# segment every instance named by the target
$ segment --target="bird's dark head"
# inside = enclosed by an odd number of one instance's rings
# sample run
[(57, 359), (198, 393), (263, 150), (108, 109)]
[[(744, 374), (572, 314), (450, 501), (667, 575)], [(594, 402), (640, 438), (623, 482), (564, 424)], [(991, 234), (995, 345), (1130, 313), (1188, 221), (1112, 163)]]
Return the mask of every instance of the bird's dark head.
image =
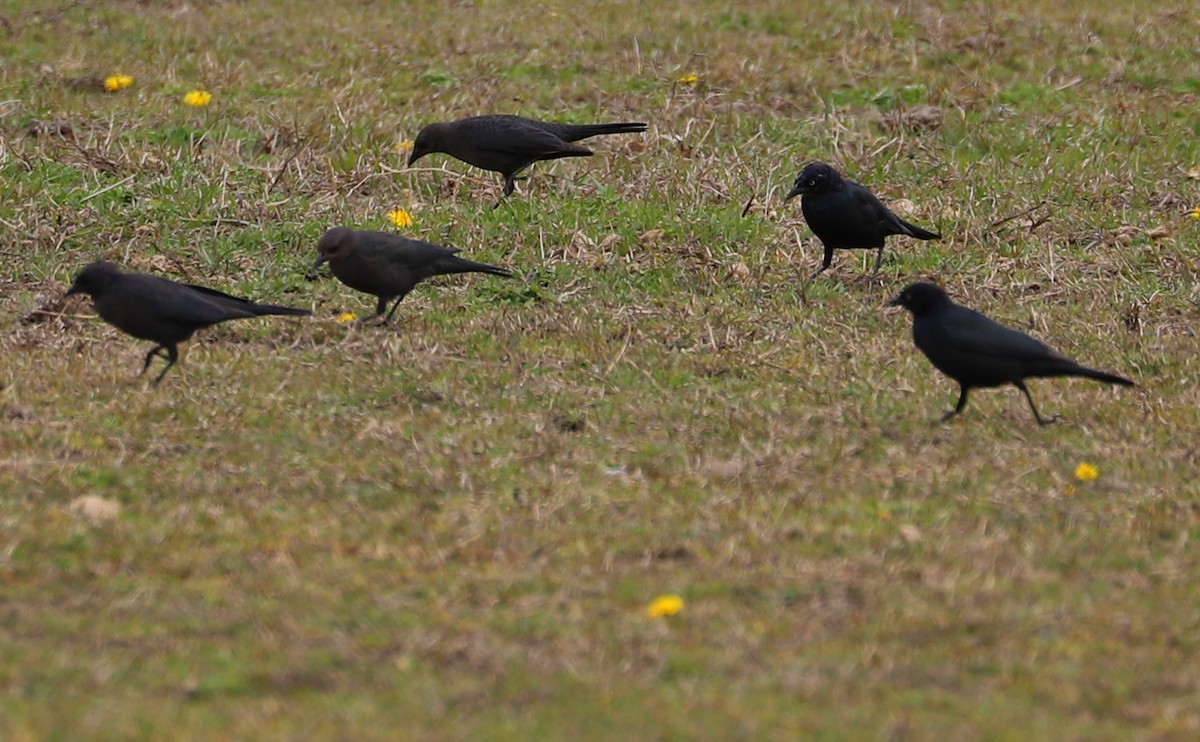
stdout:
[(808, 195), (826, 192), (835, 188), (843, 181), (840, 175), (831, 165), (820, 162), (814, 162), (807, 165), (796, 179), (792, 189), (785, 198), (785, 202), (798, 195)]
[(889, 302), (889, 306), (901, 306), (908, 310), (916, 317), (922, 316), (940, 307), (950, 303), (950, 299), (944, 290), (935, 284), (926, 282), (918, 282), (909, 285), (900, 292), (894, 299)]
[(118, 275), (122, 274), (120, 267), (114, 263), (106, 261), (97, 261), (88, 265), (79, 272), (70, 288), (66, 293), (67, 297), (81, 293), (85, 293), (97, 299)]
[(441, 141), (441, 135), (443, 124), (436, 123), (427, 125), (421, 129), (416, 138), (408, 162), (410, 167), (424, 155), (443, 151)]
[(354, 230), (343, 226), (328, 229), (319, 241), (317, 248), (318, 255), (309, 272), (310, 277), (326, 261), (337, 261), (348, 256), (356, 246), (356, 234)]

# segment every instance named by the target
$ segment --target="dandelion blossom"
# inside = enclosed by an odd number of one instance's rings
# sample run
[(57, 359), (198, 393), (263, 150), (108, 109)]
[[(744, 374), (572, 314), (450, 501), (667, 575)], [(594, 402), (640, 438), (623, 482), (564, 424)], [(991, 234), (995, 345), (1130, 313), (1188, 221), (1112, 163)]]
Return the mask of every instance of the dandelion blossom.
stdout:
[(414, 220), (410, 213), (403, 209), (395, 209), (387, 214), (388, 219), (398, 228), (405, 228), (411, 226)]
[(104, 89), (108, 92), (116, 92), (129, 87), (133, 84), (133, 77), (126, 75), (112, 75), (104, 79)]
[(396, 148), (398, 151), (403, 153), (412, 151), (414, 147), (414, 142), (411, 140), (404, 140), (399, 143)]
[(665, 617), (675, 616), (681, 612), (684, 606), (684, 601), (680, 596), (674, 595), (662, 595), (657, 598), (647, 606), (646, 611), (649, 618), (655, 619)]
[(676, 82), (680, 84), (690, 86), (698, 83), (700, 78), (696, 73), (688, 73), (677, 78)]
[(183, 97), (183, 101), (186, 105), (194, 107), (203, 107), (209, 105), (212, 99), (212, 93), (201, 90), (194, 90), (189, 92)]
[(1087, 462), (1078, 464), (1074, 472), (1076, 479), (1083, 482), (1091, 481), (1097, 479), (1099, 475), (1099, 471), (1097, 467)]
[(357, 319), (357, 315), (352, 312), (344, 312), (336, 317), (335, 322), (342, 324), (346, 324), (354, 321)]
[(1200, 221), (1200, 206), (1198, 206), (1189, 211), (1189, 217), (1193, 220)]

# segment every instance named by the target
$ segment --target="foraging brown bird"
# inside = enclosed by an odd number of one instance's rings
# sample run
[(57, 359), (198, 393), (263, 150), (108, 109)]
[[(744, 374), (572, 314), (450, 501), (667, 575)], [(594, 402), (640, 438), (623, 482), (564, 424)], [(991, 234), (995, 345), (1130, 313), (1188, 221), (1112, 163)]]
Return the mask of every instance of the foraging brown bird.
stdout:
[(890, 304), (908, 309), (913, 315), (913, 337), (916, 345), (940, 371), (960, 384), (960, 397), (955, 409), (942, 416), (943, 422), (962, 412), (967, 403), (969, 389), (976, 387), (993, 387), (1011, 383), (1023, 392), (1040, 426), (1056, 422), (1057, 417), (1043, 418), (1037, 410), (1024, 380), (1028, 378), (1071, 376), (1085, 377), (1112, 384), (1133, 386), (1134, 382), (1119, 376), (1085, 367), (1056, 352), (1032, 337), (999, 324), (979, 312), (954, 303), (942, 288), (932, 283), (918, 282), (906, 287)]
[(517, 174), (537, 161), (571, 157), (592, 156), (592, 151), (573, 142), (599, 135), (645, 132), (648, 124), (637, 122), (583, 125), (540, 121), (513, 115), (482, 115), (451, 122), (434, 123), (424, 126), (417, 136), (408, 163), (410, 167), (423, 156), (433, 153), (444, 153), (479, 168), (500, 173), (504, 178), (503, 198), (513, 193)]
[(386, 232), (356, 230), (342, 226), (329, 229), (319, 241), (317, 258), (310, 270), (310, 274), (327, 261), (334, 275), (348, 287), (377, 296), (376, 314), (361, 320), (366, 322), (383, 314), (389, 301), (395, 298), (395, 303), (380, 324), (387, 324), (401, 301), (420, 281), (438, 275), (472, 272), (478, 272), (512, 278), (512, 273), (506, 269), (457, 257), (459, 249), (444, 247)]
[(824, 257), (822, 266), (814, 276), (830, 267), (834, 249), (878, 249), (873, 275), (879, 271), (886, 236), (905, 235), (924, 240), (940, 239), (940, 235), (921, 228), (900, 218), (877, 199), (868, 189), (853, 181), (843, 178), (837, 170), (825, 163), (815, 162), (806, 166), (797, 178), (785, 201), (798, 195), (802, 196), (801, 206), (806, 222), (824, 246)]
[(167, 360), (167, 365), (153, 382), (156, 386), (178, 359), (177, 344), (190, 338), (195, 331), (227, 320), (268, 315), (306, 316), (312, 313), (305, 309), (259, 304), (204, 287), (180, 283), (155, 276), (127, 271), (110, 262), (97, 260), (80, 271), (66, 295), (85, 293), (90, 295), (101, 318), (129, 335), (158, 343), (147, 353), (141, 374), (145, 373), (154, 357), (158, 356)]

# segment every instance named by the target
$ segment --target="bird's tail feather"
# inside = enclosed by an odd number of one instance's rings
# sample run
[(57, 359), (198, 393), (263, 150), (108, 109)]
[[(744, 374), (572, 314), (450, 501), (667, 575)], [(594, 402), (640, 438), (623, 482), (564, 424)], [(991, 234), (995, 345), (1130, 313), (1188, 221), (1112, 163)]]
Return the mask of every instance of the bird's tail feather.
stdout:
[(1073, 371), (1073, 375), (1089, 378), (1103, 382), (1125, 386), (1135, 386), (1134, 382), (1123, 377), (1113, 374), (1096, 370), (1081, 366), (1076, 365)]
[(1038, 365), (1042, 366), (1029, 376), (1043, 377), (1072, 376), (1088, 378), (1107, 383), (1128, 386), (1135, 386), (1134, 382), (1117, 375), (1092, 369), (1066, 359)]
[(513, 273), (507, 269), (492, 265), (469, 260), (455, 256), (451, 257), (441, 262), (441, 273), (454, 273), (477, 272), (490, 274), (505, 277), (512, 277)]
[(638, 133), (647, 131), (647, 124), (639, 122), (623, 122), (619, 123), (579, 125), (571, 129), (571, 134), (577, 139), (581, 139), (599, 135), (627, 133)]
[(941, 238), (940, 234), (929, 231), (903, 220), (900, 220), (907, 230), (909, 235), (924, 240), (932, 240)]
[(266, 315), (283, 315), (306, 316), (313, 314), (310, 310), (273, 305), (259, 304), (247, 299), (239, 297), (206, 287), (193, 284), (184, 284), (190, 288), (204, 295), (215, 302), (232, 310), (243, 310), (259, 316)]
[(311, 310), (305, 309), (273, 305), (255, 304), (251, 303), (247, 308), (255, 314), (259, 316), (270, 315), (307, 316), (312, 314)]

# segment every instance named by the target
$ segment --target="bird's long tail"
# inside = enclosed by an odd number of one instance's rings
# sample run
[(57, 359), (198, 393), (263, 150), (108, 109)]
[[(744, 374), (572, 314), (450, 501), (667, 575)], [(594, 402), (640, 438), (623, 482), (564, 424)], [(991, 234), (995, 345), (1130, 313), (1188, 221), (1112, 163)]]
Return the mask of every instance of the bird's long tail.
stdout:
[(272, 315), (303, 316), (308, 316), (313, 313), (307, 309), (251, 303), (247, 308), (257, 316)]
[(901, 219), (900, 221), (907, 230), (909, 235), (924, 240), (929, 240), (940, 239), (941, 235), (924, 229)]
[(480, 272), (505, 277), (512, 277), (513, 273), (507, 269), (454, 256), (451, 256), (439, 262), (439, 273), (447, 274), (452, 273)]
[(235, 296), (206, 287), (192, 284), (185, 284), (190, 288), (202, 294), (227, 308), (235, 311), (242, 310), (258, 316), (269, 315), (279, 315), (308, 316), (312, 314), (311, 310), (273, 305), (259, 304), (247, 299)]
[(645, 132), (648, 124), (640, 122), (622, 122), (618, 123), (582, 125), (575, 125), (570, 128), (569, 132), (571, 139), (568, 141), (574, 141), (598, 135)]
[(1135, 386), (1134, 382), (1123, 377), (1113, 374), (1096, 370), (1081, 366), (1076, 364), (1072, 370), (1071, 375), (1079, 376), (1089, 378), (1103, 382), (1125, 386)]
[(1089, 368), (1069, 360), (1064, 359), (1046, 363), (1034, 373), (1028, 375), (1043, 377), (1070, 376), (1084, 377), (1107, 383), (1128, 386), (1135, 386), (1134, 382), (1123, 377)]

